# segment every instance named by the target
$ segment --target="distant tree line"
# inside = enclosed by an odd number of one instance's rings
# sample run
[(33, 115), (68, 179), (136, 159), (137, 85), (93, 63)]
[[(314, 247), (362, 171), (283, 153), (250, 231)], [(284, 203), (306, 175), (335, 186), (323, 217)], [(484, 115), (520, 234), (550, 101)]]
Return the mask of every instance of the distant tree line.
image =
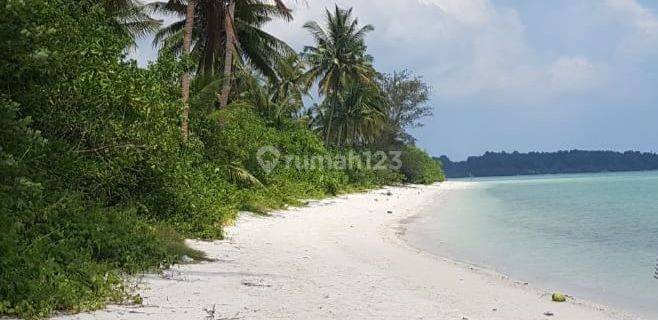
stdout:
[(593, 151), (571, 150), (569, 151), (520, 153), (515, 151), (511, 153), (503, 152), (487, 152), (483, 155), (469, 157), (466, 161), (454, 162), (445, 156), (434, 158), (442, 163), (446, 177), (451, 178), (501, 176), (571, 173), (606, 172), (654, 170), (658, 169), (658, 154), (633, 151), (620, 152), (608, 151)]

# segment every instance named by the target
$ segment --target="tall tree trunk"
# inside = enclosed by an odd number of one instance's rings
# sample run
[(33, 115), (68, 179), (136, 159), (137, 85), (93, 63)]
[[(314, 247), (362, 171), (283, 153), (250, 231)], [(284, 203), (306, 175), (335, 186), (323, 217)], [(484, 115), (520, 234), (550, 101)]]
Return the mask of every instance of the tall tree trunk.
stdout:
[(233, 52), (235, 48), (235, 41), (236, 43), (235, 34), (234, 22), (235, 2), (236, 0), (229, 0), (228, 7), (226, 11), (225, 24), (226, 42), (224, 68), (223, 87), (220, 99), (220, 107), (223, 108), (227, 106), (229, 94), (231, 89), (231, 79), (233, 60)]
[(325, 137), (325, 143), (328, 147), (330, 144), (330, 138), (333, 121), (335, 106), (334, 102), (332, 101), (331, 109), (330, 111), (327, 128), (325, 131), (326, 136)]
[(342, 134), (344, 125), (342, 124), (340, 124), (338, 129), (337, 140), (337, 147), (339, 147), (339, 148), (344, 144), (345, 140), (343, 139), (342, 138)]
[[(185, 70), (182, 76), (182, 98), (184, 106), (182, 123), (181, 128), (183, 140), (187, 141), (189, 134), (189, 120), (190, 106), (189, 102), (190, 90), (190, 75), (188, 70)], [(189, 55), (191, 51), (191, 43), (193, 26), (194, 22), (195, 0), (188, 0), (186, 15), (186, 20), (183, 32), (183, 50), (184, 58), (187, 64)]]

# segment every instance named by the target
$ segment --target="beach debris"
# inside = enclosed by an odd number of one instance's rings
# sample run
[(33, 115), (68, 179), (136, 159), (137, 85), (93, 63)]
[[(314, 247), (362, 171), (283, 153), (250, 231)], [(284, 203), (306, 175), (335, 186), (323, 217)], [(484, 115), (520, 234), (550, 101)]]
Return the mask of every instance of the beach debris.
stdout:
[(549, 316), (554, 316), (554, 313), (553, 313), (549, 311), (548, 311), (544, 313), (543, 314), (543, 315), (547, 316), (551, 317)]
[(271, 285), (269, 284), (264, 284), (262, 279), (255, 281), (244, 280), (240, 283), (243, 285), (249, 287), (271, 287)]
[(494, 311), (494, 312), (498, 310), (497, 308), (493, 308), (492, 311)]
[(172, 280), (176, 277), (177, 273), (176, 271), (168, 269), (169, 270), (163, 270), (161, 275), (162, 275), (163, 278), (168, 280)]
[(207, 315), (206, 315), (205, 319), (209, 320), (213, 320), (215, 319), (216, 311), (216, 305), (214, 304), (213, 303), (212, 308), (206, 307), (203, 308), (203, 311), (206, 312)]
[[(232, 317), (226, 317), (219, 315), (216, 309), (216, 305), (214, 304), (213, 303), (212, 308), (208, 307), (204, 307), (202, 310), (206, 313), (205, 320), (235, 320), (242, 319), (239, 312), (235, 313)], [(256, 309), (252, 311), (256, 312)], [(244, 309), (247, 310), (246, 306)], [(187, 311), (184, 312), (187, 313)]]
[(392, 196), (393, 195), (391, 191), (390, 190), (386, 190), (388, 191), (384, 194), (388, 196)]
[(387, 211), (388, 214), (392, 214), (393, 212), (390, 210)]
[(552, 294), (552, 301), (557, 302), (565, 302), (566, 300), (566, 298), (564, 294), (557, 292), (556, 292)]
[(183, 255), (181, 258), (181, 262), (184, 263), (191, 263), (195, 260), (187, 255)]

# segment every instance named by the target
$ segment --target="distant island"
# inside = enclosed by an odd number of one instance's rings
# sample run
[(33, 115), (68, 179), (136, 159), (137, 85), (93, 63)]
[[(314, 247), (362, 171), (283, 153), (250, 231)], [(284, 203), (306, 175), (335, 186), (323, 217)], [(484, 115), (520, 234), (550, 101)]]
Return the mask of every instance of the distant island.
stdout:
[(525, 175), (546, 174), (608, 172), (658, 170), (658, 154), (633, 151), (620, 152), (608, 151), (593, 151), (571, 150), (569, 151), (520, 153), (516, 151), (511, 153), (505, 152), (487, 152), (481, 156), (472, 156), (465, 161), (453, 162), (446, 155), (435, 159), (443, 164), (444, 173), (447, 178), (480, 177)]

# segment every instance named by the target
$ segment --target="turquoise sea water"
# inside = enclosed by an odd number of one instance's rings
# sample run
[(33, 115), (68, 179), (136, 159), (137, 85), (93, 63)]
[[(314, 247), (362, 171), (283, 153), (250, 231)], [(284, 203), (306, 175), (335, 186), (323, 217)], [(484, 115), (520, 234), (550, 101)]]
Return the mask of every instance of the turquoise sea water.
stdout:
[(640, 315), (648, 319), (658, 319), (658, 281), (654, 277), (658, 247), (658, 172), (644, 172), (537, 176), (463, 180), (477, 182), (463, 189), (446, 190), (437, 203), (409, 224), (406, 237), (411, 244), (421, 249), (499, 271), (517, 280), (526, 281), (537, 287), (560, 291), (581, 298), (608, 305)]

